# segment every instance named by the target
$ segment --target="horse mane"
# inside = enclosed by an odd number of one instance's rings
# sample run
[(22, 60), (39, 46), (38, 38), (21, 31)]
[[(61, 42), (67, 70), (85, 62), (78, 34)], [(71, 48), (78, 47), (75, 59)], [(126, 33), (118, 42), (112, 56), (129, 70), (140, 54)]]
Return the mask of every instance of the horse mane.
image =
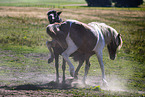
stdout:
[[(123, 43), (121, 38), (121, 34), (118, 34), (116, 30), (108, 25), (107, 25), (104, 23), (95, 22), (91, 22), (91, 23), (95, 23), (101, 31), (104, 37), (106, 44), (108, 44), (112, 41), (111, 40), (115, 42), (116, 42), (117, 45), (118, 43), (118, 49), (120, 49), (121, 48)], [(117, 42), (117, 40), (118, 40), (118, 41)]]
[(108, 31), (111, 35), (114, 41), (118, 46), (118, 50), (119, 49), (121, 48), (123, 43), (122, 42), (121, 34), (117, 34), (119, 33), (113, 28), (105, 24), (102, 25), (105, 25), (107, 27)]
[(120, 50), (122, 46), (123, 42), (121, 37), (121, 33), (119, 36), (119, 44), (118, 49)]

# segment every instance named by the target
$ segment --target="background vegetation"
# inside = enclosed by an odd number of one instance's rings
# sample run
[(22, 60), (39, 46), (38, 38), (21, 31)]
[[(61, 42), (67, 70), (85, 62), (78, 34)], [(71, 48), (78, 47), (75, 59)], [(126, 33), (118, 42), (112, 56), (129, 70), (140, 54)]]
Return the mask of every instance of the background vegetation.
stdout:
[[(120, 7), (137, 7), (142, 4), (143, 4), (143, 0), (84, 0), (87, 2), (88, 6), (90, 6), (94, 7), (92, 6), (97, 7), (109, 7), (113, 6)], [(112, 3), (115, 3), (115, 5), (112, 5)]]
[(45, 7), (53, 7), (58, 6), (56, 7), (70, 4), (85, 4), (85, 1), (83, 0), (40, 0), (42, 1), (38, 0), (1, 0), (1, 4), (0, 5), (3, 6), (28, 6), (26, 7), (30, 6)]
[(88, 6), (93, 7), (111, 7), (112, 5), (112, 1), (110, 0), (84, 0), (87, 2)]
[(137, 7), (142, 4), (143, 4), (143, 0), (121, 0), (123, 1), (117, 0), (112, 0), (115, 2), (115, 6), (118, 7)]
[[(52, 10), (52, 9), (63, 12), (61, 16), (62, 20), (71, 19), (75, 19), (85, 23), (87, 23), (95, 21), (99, 22), (103, 22), (115, 28), (118, 32), (122, 34), (123, 46), (119, 52), (118, 50), (118, 55), (115, 61), (109, 60), (108, 53), (105, 47), (103, 55), (103, 59), (105, 66), (105, 71), (107, 76), (108, 82), (115, 77), (116, 78), (114, 83), (120, 82), (119, 85), (127, 87), (127, 90), (145, 91), (145, 61), (144, 63), (145, 55), (145, 10), (144, 4), (139, 8), (120, 8), (112, 7), (108, 8), (104, 7), (88, 7), (84, 6), (85, 2), (84, 0), (77, 1), (73, 0), (67, 1), (69, 0), (59, 0), (53, 1), (49, 0), (41, 0), (41, 2), (38, 0), (22, 0), (24, 1), (16, 0), (0, 0), (0, 33), (0, 84), (1, 86), (5, 85), (31, 83), (40, 84), (44, 82), (51, 81), (51, 80), (45, 78), (39, 78), (42, 80), (38, 80), (39, 76), (35, 79), (35, 75), (54, 75), (55, 71), (54, 64), (47, 64), (48, 53), (49, 53), (45, 44), (46, 40), (50, 40), (51, 39), (46, 33), (45, 29), (48, 24), (47, 18), (46, 14), (48, 10)], [(91, 57), (91, 66), (88, 77), (96, 77), (96, 83), (97, 85), (99, 80), (101, 73), (96, 56)], [(87, 91), (85, 87), (85, 90), (80, 89), (77, 95), (83, 95)], [(83, 76), (84, 70), (84, 65), (79, 72), (80, 78)], [(75, 95), (76, 91), (77, 90), (69, 91), (69, 92)], [(92, 91), (92, 95), (97, 95), (96, 92)], [(73, 63), (76, 68), (78, 63), (74, 62)], [(69, 75), (68, 69), (66, 73), (68, 77)], [(133, 95), (129, 93), (125, 93), (125, 95)], [(100, 95), (105, 93), (99, 91)], [(108, 92), (112, 95), (117, 95), (110, 92)], [(62, 72), (61, 67), (60, 63), (60, 72)], [(55, 76), (51, 79), (55, 80)], [(81, 6), (77, 4), (79, 4), (84, 4)], [(123, 95), (122, 93), (118, 95)]]

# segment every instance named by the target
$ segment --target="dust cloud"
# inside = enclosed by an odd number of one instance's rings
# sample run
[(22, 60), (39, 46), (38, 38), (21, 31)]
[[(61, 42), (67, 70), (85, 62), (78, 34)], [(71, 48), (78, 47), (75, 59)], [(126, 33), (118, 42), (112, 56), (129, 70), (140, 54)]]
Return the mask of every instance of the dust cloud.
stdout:
[[(89, 87), (93, 87), (97, 86), (101, 88), (103, 90), (105, 90), (115, 92), (121, 92), (128, 91), (128, 90), (127, 86), (126, 88), (127, 80), (121, 78), (116, 75), (108, 75), (110, 76), (106, 76), (106, 79), (108, 83), (108, 86), (104, 86), (102, 81), (101, 76), (95, 77), (97, 76), (88, 76), (86, 80), (86, 84), (85, 86), (82, 82), (82, 80), (78, 80), (73, 82), (72, 85), (75, 86), (77, 84), (78, 87), (86, 88), (84, 87), (88, 88), (89, 85)], [(81, 77), (80, 79), (82, 79)]]
[[(118, 92), (120, 91), (124, 92), (122, 91), (127, 91), (127, 87), (125, 86), (127, 82), (123, 79), (122, 79), (115, 75), (111, 75), (107, 76), (106, 77), (108, 84), (108, 86), (107, 87), (103, 87), (102, 83), (101, 76), (88, 76), (86, 80), (86, 84), (85, 86), (83, 82), (82, 81), (83, 77), (80, 76), (78, 80), (73, 80), (73, 78), (67, 75), (66, 76), (66, 82), (68, 82), (73, 87), (84, 88), (88, 88), (98, 86), (103, 90)], [(7, 76), (2, 77), (1, 75), (1, 80), (6, 80), (2, 82), (4, 83), (0, 83), (6, 86), (7, 82), (13, 84), (11, 85), (16, 85), (20, 84), (18, 85), (27, 84), (38, 84), (36, 85), (46, 84), (52, 81), (56, 82), (55, 81), (56, 75), (54, 74), (49, 74), (42, 72), (44, 73), (38, 72), (31, 72), (27, 73), (23, 73), (15, 74), (14, 75), (12, 74), (6, 77)], [(60, 74), (60, 84), (62, 81), (62, 77)]]
[(107, 78), (108, 86), (106, 87), (102, 87), (102, 89), (110, 91), (118, 92), (120, 91), (124, 92), (122, 91), (126, 91), (128, 90), (127, 86), (126, 88), (127, 80), (121, 78), (116, 75), (110, 75), (105, 78)]

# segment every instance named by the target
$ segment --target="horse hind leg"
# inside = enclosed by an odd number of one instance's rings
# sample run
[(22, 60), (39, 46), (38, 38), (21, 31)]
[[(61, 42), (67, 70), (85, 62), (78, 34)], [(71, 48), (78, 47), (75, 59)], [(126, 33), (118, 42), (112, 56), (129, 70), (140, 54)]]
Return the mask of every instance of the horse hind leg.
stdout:
[(89, 69), (91, 64), (90, 63), (88, 58), (86, 61), (85, 69), (85, 73), (83, 79), (83, 84), (86, 84), (86, 80)]
[(59, 60), (59, 56), (55, 56), (55, 62), (56, 74), (56, 82), (59, 83), (59, 69), (58, 71), (59, 66), (58, 62)]
[(77, 81), (78, 77), (78, 73), (80, 69), (84, 62), (84, 60), (80, 60), (79, 63), (79, 64), (76, 70), (74, 75), (74, 79), (76, 79)]

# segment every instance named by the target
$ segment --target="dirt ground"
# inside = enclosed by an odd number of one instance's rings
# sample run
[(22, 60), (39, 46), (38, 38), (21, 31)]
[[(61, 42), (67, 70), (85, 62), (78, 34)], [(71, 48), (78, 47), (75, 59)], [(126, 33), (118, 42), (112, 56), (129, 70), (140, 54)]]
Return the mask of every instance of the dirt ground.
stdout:
[[(84, 96), (88, 96), (85, 94), (88, 94), (92, 96), (97, 95), (95, 96), (113, 95), (123, 95), (121, 94), (112, 94), (115, 93), (127, 92), (127, 96), (128, 95), (132, 94), (122, 85), (122, 87), (119, 82), (121, 81), (119, 79), (115, 79), (111, 78), (111, 82), (108, 82), (109, 86), (108, 88), (102, 88), (101, 85), (101, 77), (88, 76), (86, 81), (86, 85), (83, 85), (81, 81), (82, 77), (81, 78), (80, 76), (78, 81), (73, 81), (73, 78), (66, 75), (66, 84), (62, 84), (61, 82), (62, 80), (60, 76), (60, 83), (57, 83), (53, 80), (55, 80), (55, 74), (49, 74), (49, 75), (41, 73), (42, 72), (30, 72), (26, 73), (20, 73), (16, 75), (20, 77), (12, 76), (11, 76), (8, 78), (1, 76), (1, 80), (5, 80), (7, 82), (0, 83), (0, 97), (37, 97), (67, 97), (82, 96), (82, 93)], [(102, 91), (107, 90), (108, 92), (106, 93)], [(93, 89), (96, 85), (97, 87), (95, 90)], [(141, 91), (140, 94), (143, 94)], [(8, 83), (9, 81), (9, 85)], [(6, 83), (8, 84), (5, 84)], [(108, 93), (110, 94), (107, 94)]]
[[(10, 83), (10, 85), (0, 85), (0, 97), (2, 96), (3, 97), (31, 97), (29, 96), (34, 97), (50, 97), (63, 97), (67, 96), (68, 97), (79, 96), (79, 93), (77, 94), (74, 92), (78, 91), (82, 93), (82, 92), (85, 92), (79, 89), (85, 87), (79, 82), (73, 82), (73, 79), (71, 78), (67, 78), (66, 80), (66, 84), (62, 84), (60, 81), (60, 83), (56, 83), (56, 82), (52, 80), (55, 79), (55, 75), (51, 75), (47, 76), (48, 75), (41, 74), (35, 73), (37, 74), (31, 74), (31, 78), (28, 78), (28, 76), (25, 76), (22, 80), (22, 78), (10, 78), (5, 81), (9, 81), (14, 83)], [(98, 90), (97, 90), (96, 93), (100, 91)], [(22, 83), (19, 82), (21, 81)], [(88, 92), (91, 90), (87, 91)], [(15, 81), (13, 80), (15, 79)], [(47, 77), (49, 78), (46, 78)], [(3, 79), (4, 81), (4, 78)], [(47, 83), (48, 82), (50, 83)], [(28, 83), (30, 84), (27, 84)]]
[[(69, 89), (72, 87), (68, 85), (67, 84), (63, 86), (61, 85), (63, 84), (58, 84), (52, 81), (53, 82), (47, 83), (49, 84), (38, 85), (28, 84), (22, 85), (18, 85), (10, 86), (12, 85), (6, 86), (0, 86), (0, 95), (6, 97), (21, 97), (19, 96), (23, 97), (32, 96), (30, 97), (36, 96), (34, 97), (38, 96), (36, 97), (48, 96), (52, 97), (53, 96), (57, 97), (58, 96), (71, 96), (68, 94), (62, 93), (58, 93), (56, 92), (55, 94), (55, 89)], [(46, 90), (47, 88), (47, 92)]]

